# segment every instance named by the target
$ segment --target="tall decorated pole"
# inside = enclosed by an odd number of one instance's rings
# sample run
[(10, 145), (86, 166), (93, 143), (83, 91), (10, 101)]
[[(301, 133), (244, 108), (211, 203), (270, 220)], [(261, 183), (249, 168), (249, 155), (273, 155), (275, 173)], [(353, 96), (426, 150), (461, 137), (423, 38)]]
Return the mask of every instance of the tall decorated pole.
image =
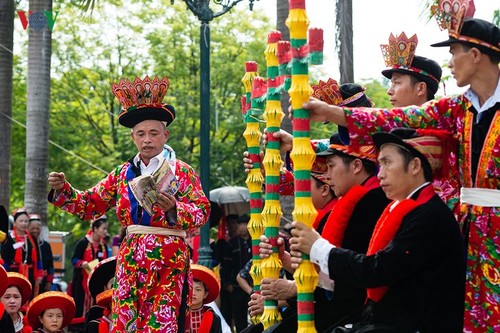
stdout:
[[(255, 293), (260, 293), (260, 287), (262, 278), (261, 265), (261, 259), (259, 253), (259, 238), (264, 232), (264, 226), (262, 220), (262, 187), (264, 180), (261, 170), (261, 165), (259, 153), (262, 134), (259, 127), (259, 119), (262, 115), (264, 107), (267, 86), (264, 78), (257, 76), (257, 63), (250, 61), (246, 63), (246, 72), (242, 80), (246, 93), (245, 97), (246, 103), (242, 105), (246, 125), (246, 129), (243, 134), (246, 140), (249, 157), (252, 161), (253, 167), (248, 174), (246, 179), (246, 183), (250, 193), (250, 220), (248, 224), (248, 228), (252, 239), (252, 266), (250, 270), (250, 274), (253, 280), (253, 289)], [(259, 322), (258, 316), (250, 318), (254, 324)]]
[[(292, 54), (292, 67), (291, 86), (288, 92), (291, 98), (293, 121), (293, 148), (291, 154), (294, 167), (295, 206), (292, 213), (293, 219), (311, 227), (316, 216), (317, 212), (312, 203), (311, 196), (311, 182), (310, 171), (315, 158), (315, 154), (310, 142), (310, 125), (309, 112), (302, 108), (303, 103), (309, 100), (312, 93), (312, 89), (309, 84), (308, 66), (309, 46), (307, 42), (307, 37), (309, 21), (305, 9), (305, 0), (289, 0), (289, 14), (286, 23), (290, 30)], [(303, 254), (301, 263), (294, 273), (294, 278), (296, 282), (298, 295), (297, 300), (298, 326), (298, 333), (316, 332), (314, 321), (314, 290), (318, 281), (318, 274), (308, 255)]]
[(290, 42), (282, 40), (283, 41), (278, 41), (276, 55), (278, 59), (279, 65), (279, 75), (283, 78), (284, 90), (289, 91), (291, 84), (291, 69), (290, 64), (292, 55)]
[[(264, 234), (270, 241), (273, 247), (273, 254), (267, 258), (262, 260), (261, 267), (262, 273), (264, 278), (279, 278), (279, 273), (282, 267), (282, 264), (278, 254), (277, 241), (282, 211), (280, 204), (279, 182), (280, 168), (282, 164), (279, 147), (279, 140), (273, 137), (273, 133), (279, 131), (284, 114), (281, 108), (280, 96), (281, 76), (279, 76), (278, 61), (276, 56), (277, 42), (282, 39), (280, 31), (273, 31), (268, 36), (268, 41), (265, 53), (267, 68), (268, 81), (267, 88), (267, 101), (263, 117), (266, 122), (267, 134), (267, 143), (263, 163), (265, 170), (265, 203), (262, 215), (263, 221), (265, 228)], [(264, 300), (264, 311), (261, 317), (261, 321), (265, 329), (281, 320), (281, 316), (277, 305), (277, 301)]]

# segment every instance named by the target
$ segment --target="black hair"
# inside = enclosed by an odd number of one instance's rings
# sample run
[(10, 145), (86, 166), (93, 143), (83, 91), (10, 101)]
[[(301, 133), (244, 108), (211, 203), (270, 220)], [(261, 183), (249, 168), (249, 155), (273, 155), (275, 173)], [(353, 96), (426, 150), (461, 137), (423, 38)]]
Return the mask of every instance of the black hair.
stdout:
[[(38, 314), (39, 318), (42, 318), (47, 309), (43, 309), (39, 314), (39, 316)], [(63, 312), (62, 313), (64, 319), (65, 314), (63, 309), (60, 307), (54, 307), (49, 309), (59, 309)], [(32, 331), (35, 332), (39, 332), (37, 331)]]
[(107, 223), (107, 219), (102, 218), (97, 220), (96, 220), (92, 223), (91, 228), (92, 230), (97, 229), (102, 225), (105, 223)]
[(424, 159), (416, 154), (412, 153), (411, 151), (404, 148), (398, 145), (395, 145), (399, 154), (403, 157), (403, 167), (405, 172), (407, 172), (409, 167), (409, 163), (415, 158), (417, 158), (421, 160), (421, 162), (424, 174), (425, 181), (432, 182), (433, 178), (432, 174), (432, 170), (428, 161), (424, 157)]
[(21, 299), (22, 297), (22, 292), (21, 288), (17, 285), (13, 284), (9, 285), (8, 285), (6, 289), (8, 289), (12, 287), (14, 287), (18, 290), (21, 295)]
[(24, 215), (28, 216), (29, 219), (29, 215), (28, 212), (24, 210), (25, 211), (17, 212), (15, 213), (13, 217), (14, 219), (15, 222), (19, 216)]
[(468, 52), (471, 48), (475, 48), (479, 50), (482, 54), (489, 56), (490, 61), (497, 66), (500, 62), (500, 54), (494, 52), (488, 48), (487, 47), (471, 43), (465, 42), (460, 42), (461, 45), (464, 52)]
[(427, 101), (433, 100), (435, 98), (435, 94), (430, 90), (428, 85), (427, 82), (423, 81), (424, 80), (419, 80), (416, 76), (409, 74), (410, 78), (410, 84), (413, 86), (421, 82), (426, 84), (426, 97)]
[[(316, 188), (320, 188), (322, 186), (327, 185), (329, 185), (324, 182), (318, 179), (313, 175), (312, 176), (313, 180), (314, 179), (315, 186)], [(329, 191), (332, 198), (334, 198), (336, 197), (334, 192), (331, 187), (330, 185), (329, 187)]]
[(205, 291), (208, 291), (208, 289), (206, 285), (202, 280), (194, 278), (193, 281), (194, 282), (200, 282), (204, 287)]
[(373, 175), (377, 172), (377, 164), (374, 162), (366, 160), (362, 158), (357, 158), (346, 154), (340, 153), (342, 154), (337, 154), (342, 160), (345, 166), (347, 167), (353, 161), (357, 159), (359, 159), (362, 163), (363, 167), (368, 174)]

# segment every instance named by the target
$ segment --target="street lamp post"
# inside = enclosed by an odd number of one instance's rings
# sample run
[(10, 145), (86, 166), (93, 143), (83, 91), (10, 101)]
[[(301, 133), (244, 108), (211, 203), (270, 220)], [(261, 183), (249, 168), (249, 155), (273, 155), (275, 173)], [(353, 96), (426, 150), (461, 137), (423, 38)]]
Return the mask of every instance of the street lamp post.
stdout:
[[(237, 4), (244, 0), (181, 0), (185, 2), (188, 8), (201, 22), (200, 31), (200, 180), (205, 193), (209, 197), (210, 185), (210, 29), (209, 24), (213, 19), (223, 15), (229, 11)], [(200, 231), (199, 264), (206, 266), (211, 268), (211, 250), (209, 246), (209, 240), (210, 224), (206, 223)], [(220, 11), (215, 12), (209, 7), (210, 1), (222, 7)], [(254, 2), (259, 0), (249, 0), (249, 7), (252, 11)], [(175, 0), (170, 0), (172, 5)]]

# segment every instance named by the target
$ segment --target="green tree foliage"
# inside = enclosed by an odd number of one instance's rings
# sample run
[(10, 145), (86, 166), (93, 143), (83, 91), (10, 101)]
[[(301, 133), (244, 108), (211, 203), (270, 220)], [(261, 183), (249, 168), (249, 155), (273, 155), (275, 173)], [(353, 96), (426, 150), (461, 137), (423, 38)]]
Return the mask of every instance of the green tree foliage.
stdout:
[(392, 108), (391, 103), (390, 105), (389, 98), (387, 92), (390, 83), (389, 80), (384, 78), (380, 80), (367, 80), (361, 84), (366, 88), (365, 94), (373, 101), (375, 107), (382, 108)]
[[(164, 100), (176, 107), (177, 118), (170, 127), (171, 133), (169, 143), (176, 151), (178, 156), (198, 169), (203, 161), (199, 161), (199, 55), (200, 23), (180, 0), (172, 7), (168, 1), (113, 1), (97, 2), (91, 15), (82, 16), (79, 8), (58, 1), (59, 15), (54, 27), (53, 36), (50, 136), (50, 170), (62, 171), (75, 188), (84, 189), (91, 187), (117, 166), (134, 155), (137, 151), (130, 139), (130, 130), (117, 124), (121, 107), (111, 91), (111, 84), (122, 78), (132, 79), (147, 75), (169, 76), (171, 85)], [(262, 77), (266, 73), (264, 53), (267, 35), (272, 28), (266, 17), (260, 12), (249, 12), (246, 6), (239, 7), (211, 22), (211, 180), (212, 188), (227, 185), (244, 185), (245, 176), (241, 160), (246, 144), (242, 134), (245, 126), (241, 113), (240, 98), (244, 90), (240, 81), (244, 73), (245, 61), (257, 60)], [(25, 140), (26, 80), (26, 45), (19, 44), (20, 51), (14, 59), (14, 97), (13, 117), (20, 123), (13, 126), (11, 207), (23, 205), (24, 189)], [(49, 205), (49, 230), (71, 231), (73, 235), (68, 241), (68, 250), (88, 231), (89, 223), (81, 220)], [(335, 129), (334, 125), (312, 124), (312, 138), (328, 138)], [(118, 233), (116, 218), (110, 211), (110, 234)], [(385, 88), (379, 83), (380, 89), (385, 95)]]
[[(181, 1), (172, 6), (164, 1), (109, 1), (97, 3), (91, 15), (82, 16), (79, 8), (59, 2), (59, 13), (53, 33), (52, 79), (50, 133), (50, 170), (63, 171), (76, 189), (90, 188), (115, 167), (135, 155), (136, 149), (130, 139), (130, 130), (118, 125), (118, 117), (121, 107), (111, 91), (111, 84), (123, 77), (133, 80), (137, 76), (167, 75), (171, 82), (165, 101), (174, 105), (177, 111), (177, 118), (170, 128), (171, 132), (169, 143), (176, 151), (179, 157), (199, 169), (199, 55), (200, 23)], [(248, 11), (244, 5), (211, 22), (211, 105), (211, 187), (232, 184), (244, 185), (245, 176), (240, 155), (245, 149), (245, 141), (242, 136), (244, 126), (240, 109), (240, 96), (244, 92), (240, 80), (244, 73), (245, 60), (256, 60), (264, 70), (264, 52), (267, 34), (271, 29), (271, 25), (262, 13)], [(24, 192), (24, 171), (25, 129), (20, 125), (13, 125), (12, 193), (11, 200), (13, 207), (22, 205)], [(21, 58), (15, 58), (14, 81), (15, 98), (13, 115), (21, 124), (25, 124), (26, 86), (25, 50), (21, 50)], [(88, 230), (88, 222), (82, 223), (76, 218), (49, 205), (49, 229), (71, 231), (77, 240)], [(111, 214), (111, 233), (117, 232), (116, 217)]]

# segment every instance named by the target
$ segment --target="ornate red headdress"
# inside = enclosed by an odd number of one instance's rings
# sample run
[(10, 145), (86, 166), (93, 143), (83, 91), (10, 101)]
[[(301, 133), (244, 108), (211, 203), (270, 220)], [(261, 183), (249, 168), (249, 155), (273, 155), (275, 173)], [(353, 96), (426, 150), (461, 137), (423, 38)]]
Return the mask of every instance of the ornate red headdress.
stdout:
[(344, 84), (340, 87), (335, 79), (330, 78), (325, 82), (320, 80), (317, 85), (311, 85), (313, 92), (312, 96), (321, 100), (331, 105), (342, 106), (372, 106), (373, 104), (364, 93), (365, 89), (364, 87), (354, 84)]
[(331, 105), (339, 105), (343, 100), (339, 85), (336, 80), (330, 78), (325, 82), (320, 80), (317, 85), (311, 85), (313, 92), (312, 96), (321, 100)]
[(469, 0), (436, 0), (434, 4), (431, 7), (431, 16), (434, 16), (441, 30), (448, 30), (450, 35), (459, 35), (465, 18), (472, 17), (475, 10), (473, 2)]
[(391, 32), (389, 39), (389, 44), (382, 44), (381, 47), (385, 63), (387, 67), (402, 66), (410, 67), (412, 63), (415, 53), (416, 47), (418, 43), (418, 39), (416, 33), (409, 39), (403, 31), (401, 34), (395, 37)]
[(152, 80), (147, 76), (142, 80), (136, 77), (133, 83), (125, 78), (118, 83), (112, 85), (112, 92), (118, 99), (124, 110), (119, 115), (119, 123), (124, 126), (131, 128), (141, 121), (148, 120), (159, 120), (167, 123), (167, 126), (175, 119), (175, 110), (173, 106), (161, 103), (169, 87), (169, 81), (167, 77), (159, 80), (157, 76)]

